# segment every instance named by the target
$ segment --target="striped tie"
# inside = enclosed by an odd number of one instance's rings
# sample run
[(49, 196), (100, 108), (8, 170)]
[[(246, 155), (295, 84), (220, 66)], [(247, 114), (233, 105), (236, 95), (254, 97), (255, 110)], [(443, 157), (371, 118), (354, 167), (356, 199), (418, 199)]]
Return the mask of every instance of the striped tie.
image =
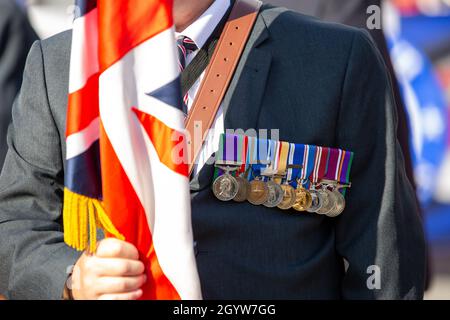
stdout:
[[(180, 36), (177, 40), (178, 53), (179, 59), (179, 64), (180, 72), (183, 72), (186, 67), (186, 62), (188, 54), (189, 54), (197, 50), (198, 48), (194, 41), (193, 40), (189, 38), (184, 36)], [(187, 111), (188, 110), (188, 106), (189, 96), (187, 92), (183, 99), (183, 109)]]

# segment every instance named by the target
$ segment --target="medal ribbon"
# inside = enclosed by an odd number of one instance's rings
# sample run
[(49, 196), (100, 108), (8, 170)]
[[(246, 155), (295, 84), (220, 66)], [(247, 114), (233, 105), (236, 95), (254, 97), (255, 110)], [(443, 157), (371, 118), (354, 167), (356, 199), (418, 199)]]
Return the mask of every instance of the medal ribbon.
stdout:
[(243, 140), (240, 141), (242, 147), (241, 148), (241, 158), (242, 164), (240, 169), (239, 170), (239, 174), (243, 173), (246, 171), (247, 167), (248, 143), (248, 136), (241, 136), (239, 137)]
[(271, 159), (269, 159), (270, 149), (270, 145), (269, 140), (265, 139), (259, 139), (255, 138), (255, 141), (253, 149), (254, 153), (251, 158), (252, 162), (251, 164), (252, 168), (252, 173), (250, 181), (256, 178), (261, 176), (261, 173), (264, 168), (267, 167), (267, 161)]
[(340, 156), (341, 150), (332, 148), (330, 148), (330, 152), (327, 171), (325, 175), (325, 179), (335, 181), (337, 181), (336, 176), (338, 173), (338, 168), (340, 164)]
[[(243, 136), (238, 135), (226, 134), (222, 134), (220, 138), (219, 144), (219, 148), (216, 160), (216, 164), (221, 165), (239, 165), (243, 164), (244, 144), (245, 140)], [(220, 176), (224, 174), (224, 170), (217, 167), (215, 174), (216, 177)]]
[[(276, 169), (276, 160), (278, 149), (278, 142), (273, 140), (267, 140), (267, 149), (266, 162), (262, 165), (261, 170), (263, 174), (265, 169), (272, 171)], [(263, 176), (263, 181), (267, 181), (271, 178), (267, 176)]]
[(330, 149), (330, 156), (327, 173), (326, 172), (325, 179), (335, 181), (341, 184), (348, 184), (350, 181), (350, 171), (354, 156), (353, 152), (346, 151), (339, 149)]
[(300, 177), (301, 181), (306, 183), (306, 188), (309, 188), (309, 179), (313, 171), (314, 167), (315, 157), (317, 149), (317, 146), (307, 145), (306, 144), (305, 149), (303, 161), (303, 168), (301, 169), (301, 173)]
[(330, 153), (330, 148), (321, 147), (317, 147), (317, 151), (316, 151), (314, 167), (313, 173), (311, 177), (311, 181), (314, 185), (315, 184), (324, 178), (325, 175), (327, 171)]
[(222, 156), (223, 158), (218, 160), (222, 160), (225, 164), (230, 165), (235, 165), (239, 164), (238, 161), (239, 152), (238, 151), (238, 136), (229, 134), (225, 134), (225, 140), (223, 144), (223, 149)]
[[(309, 146), (300, 144), (296, 144), (295, 146), (293, 155), (292, 160), (289, 164), (292, 165), (303, 165), (304, 159), (305, 159), (305, 155), (309, 154)], [(299, 177), (300, 179), (303, 172), (303, 168), (295, 167), (291, 169), (290, 184), (295, 188), (297, 188), (297, 180)]]
[[(296, 150), (296, 145), (294, 144), (290, 144), (289, 147), (289, 153), (287, 163), (289, 165), (293, 165), (294, 163), (294, 158)], [(293, 178), (294, 170), (293, 168), (288, 168), (287, 170), (287, 174), (286, 181), (288, 184), (292, 182)]]
[(349, 184), (350, 182), (350, 172), (354, 157), (354, 152), (344, 151), (343, 162), (338, 177), (338, 181), (343, 184)]
[[(286, 171), (289, 158), (290, 151), (290, 147), (291, 145), (287, 142), (280, 142), (279, 145), (279, 153), (277, 169), (277, 173), (278, 175), (282, 175), (286, 174)], [(278, 177), (273, 180), (278, 184), (281, 184), (282, 180), (282, 178), (278, 178)]]

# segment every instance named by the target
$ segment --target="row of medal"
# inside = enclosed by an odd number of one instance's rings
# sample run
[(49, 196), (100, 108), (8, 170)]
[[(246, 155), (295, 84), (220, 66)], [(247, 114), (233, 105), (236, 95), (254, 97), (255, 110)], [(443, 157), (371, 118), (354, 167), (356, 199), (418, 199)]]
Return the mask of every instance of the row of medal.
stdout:
[(345, 208), (345, 189), (351, 186), (349, 181), (350, 171), (353, 159), (353, 153), (344, 150), (307, 145), (296, 144), (237, 135), (225, 134), (221, 136), (219, 150), (216, 156), (216, 177), (212, 188), (215, 195), (221, 201), (249, 202), (254, 205), (261, 205), (271, 208), (278, 208), (282, 210), (288, 210), (292, 209), (298, 212), (306, 212), (335, 217), (341, 215)]

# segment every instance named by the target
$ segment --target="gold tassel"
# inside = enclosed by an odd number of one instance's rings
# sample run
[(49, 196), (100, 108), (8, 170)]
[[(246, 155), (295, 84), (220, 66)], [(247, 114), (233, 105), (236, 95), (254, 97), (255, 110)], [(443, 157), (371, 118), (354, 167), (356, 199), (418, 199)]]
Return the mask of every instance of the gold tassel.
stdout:
[(63, 223), (64, 225), (64, 239), (65, 243), (79, 251), (88, 249), (91, 253), (95, 252), (97, 245), (97, 228), (100, 228), (117, 239), (124, 240), (124, 238), (114, 226), (99, 200), (76, 194), (65, 187), (64, 194)]

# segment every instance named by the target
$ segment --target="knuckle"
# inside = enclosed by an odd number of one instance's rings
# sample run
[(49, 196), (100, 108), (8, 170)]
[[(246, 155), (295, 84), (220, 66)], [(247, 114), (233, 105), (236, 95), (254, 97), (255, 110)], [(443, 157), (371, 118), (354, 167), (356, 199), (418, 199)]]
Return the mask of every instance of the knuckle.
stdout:
[(121, 256), (121, 255), (123, 252), (123, 244), (118, 242), (111, 242), (109, 246), (109, 250), (111, 253), (111, 255), (116, 257)]
[(120, 291), (122, 292), (126, 292), (127, 291), (131, 288), (131, 284), (130, 281), (125, 280), (121, 280), (123, 281), (120, 281), (118, 286)]
[(131, 269), (131, 264), (128, 262), (120, 262), (118, 265), (118, 271), (121, 275), (125, 275), (130, 273), (132, 268)]
[(145, 267), (144, 263), (143, 263), (140, 261), (139, 260), (137, 267), (138, 272), (140, 273), (144, 273), (145, 269)]

